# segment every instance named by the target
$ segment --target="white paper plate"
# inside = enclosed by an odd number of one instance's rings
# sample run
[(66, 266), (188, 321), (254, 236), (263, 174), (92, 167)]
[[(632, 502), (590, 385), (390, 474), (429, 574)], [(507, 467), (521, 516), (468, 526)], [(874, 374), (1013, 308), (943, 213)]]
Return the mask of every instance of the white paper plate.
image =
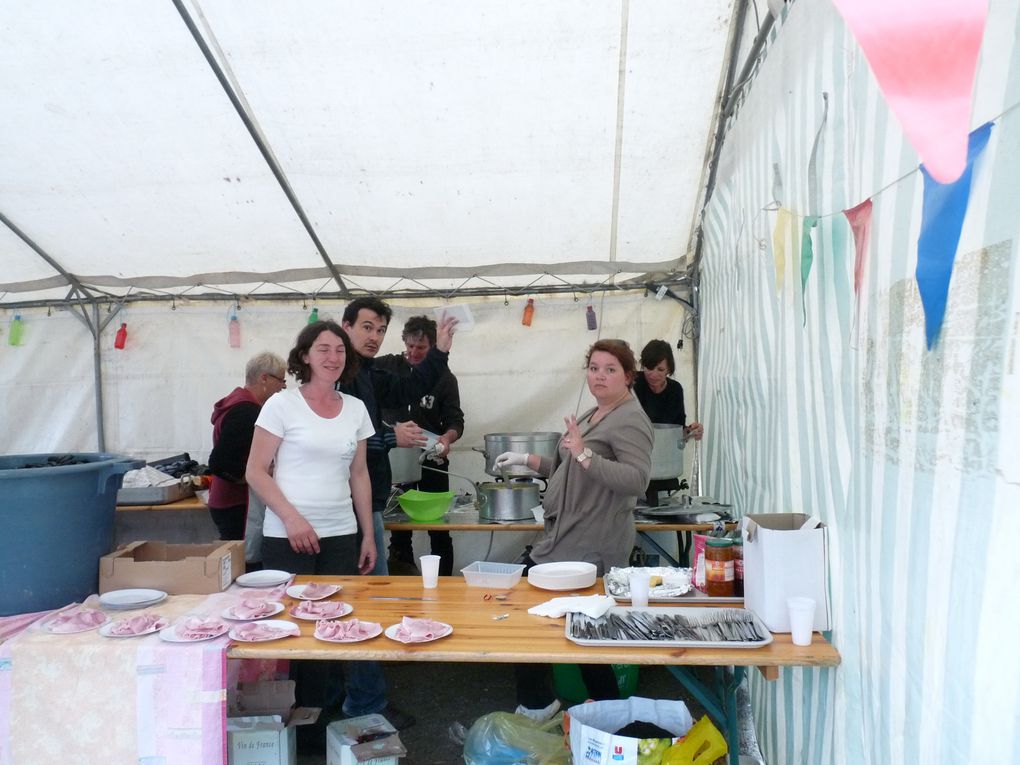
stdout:
[(94, 626), (82, 627), (75, 629), (67, 629), (53, 630), (54, 623), (67, 612), (63, 612), (49, 620), (43, 625), (45, 630), (53, 634), (75, 634), (90, 631), (98, 628), (109, 622), (109, 617), (104, 615), (104, 620)]
[(99, 634), (105, 637), (112, 638), (131, 638), (151, 634), (167, 627), (168, 625), (168, 620), (162, 617), (149, 628), (142, 632), (122, 635), (120, 634), (112, 634), (111, 631), (121, 620), (110, 621), (102, 625), (99, 630)]
[(163, 591), (154, 589), (121, 589), (108, 592), (99, 596), (100, 605), (113, 610), (127, 610), (141, 608), (156, 604), (166, 599), (167, 593)]
[(292, 585), (286, 589), (286, 594), (291, 597), (302, 600), (314, 601), (328, 598), (342, 590), (342, 586), (338, 585), (326, 585), (330, 591), (315, 597), (307, 597), (303, 595), (306, 585)]
[(288, 572), (277, 570), (267, 569), (265, 570), (255, 571), (241, 575), (235, 580), (238, 585), (245, 587), (273, 587), (284, 583), (290, 580), (293, 575)]
[(268, 605), (272, 606), (271, 610), (265, 614), (255, 617), (242, 617), (234, 614), (234, 606), (225, 609), (220, 615), (224, 618), (233, 621), (256, 621), (269, 618), (278, 614), (284, 610), (283, 603), (275, 601), (269, 601)]
[(401, 626), (399, 623), (391, 625), (385, 629), (385, 636), (395, 641), (409, 645), (413, 645), (430, 642), (446, 637), (453, 633), (453, 627), (448, 624), (443, 624), (447, 628), (444, 632), (426, 640), (414, 641), (408, 641), (400, 639), (396, 634), (397, 629)]
[(187, 643), (200, 642), (213, 639), (220, 637), (226, 633), (228, 629), (227, 625), (223, 624), (221, 629), (217, 634), (210, 637), (206, 637), (195, 639), (190, 639), (182, 637), (177, 634), (177, 627), (182, 625), (173, 625), (160, 630), (158, 634), (161, 640), (174, 643)]
[(232, 640), (245, 643), (260, 642), (265, 642), (300, 635), (300, 630), (297, 625), (285, 620), (268, 620), (260, 623), (259, 627), (265, 627), (273, 629), (277, 634), (255, 640), (245, 639), (238, 636), (237, 632), (243, 625), (234, 626), (229, 630), (228, 635)]
[(595, 565), (587, 562), (571, 561), (540, 564), (531, 568), (528, 573), (528, 583), (540, 589), (558, 591), (584, 589), (594, 584), (597, 577), (597, 569)]
[(381, 624), (375, 623), (366, 623), (369, 624), (374, 624), (374, 628), (371, 633), (363, 637), (350, 639), (333, 639), (322, 637), (316, 634), (313, 635), (316, 639), (324, 642), (339, 643), (353, 643), (360, 642), (374, 638), (383, 632)]
[(354, 609), (350, 603), (340, 601), (343, 607), (337, 615), (333, 616), (318, 616), (304, 615), (296, 612), (296, 606), (290, 610), (289, 615), (294, 618), (308, 621), (331, 620), (344, 617), (352, 613)]

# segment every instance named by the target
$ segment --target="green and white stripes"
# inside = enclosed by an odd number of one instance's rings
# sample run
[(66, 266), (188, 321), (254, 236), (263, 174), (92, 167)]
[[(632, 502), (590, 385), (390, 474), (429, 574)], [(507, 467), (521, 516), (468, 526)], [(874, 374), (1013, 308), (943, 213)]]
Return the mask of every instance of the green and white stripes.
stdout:
[[(791, 7), (726, 138), (716, 188), (705, 212), (699, 398), (706, 429), (703, 466), (706, 493), (734, 504), (740, 513), (798, 511), (819, 514), (830, 526), (835, 643), (844, 660), (837, 670), (784, 670), (775, 683), (751, 673), (752, 698), (761, 747), (772, 764), (1020, 762), (1020, 674), (1017, 543), (1020, 536), (1020, 449), (1020, 371), (1017, 240), (1020, 229), (1020, 108), (1020, 60), (1018, 2), (992, 2), (978, 78), (973, 126), (998, 117), (986, 155), (978, 166), (957, 258), (942, 337), (932, 353), (924, 349), (923, 316), (914, 278), (922, 192), (917, 156), (890, 115), (863, 56), (831, 4), (802, 0)], [(779, 205), (799, 216), (820, 216), (812, 233), (814, 263), (802, 295), (799, 262), (786, 262), (783, 286), (777, 291), (772, 235)], [(842, 211), (872, 196), (874, 204), (871, 244), (859, 302), (853, 292), (854, 240)], [(817, 157), (809, 160), (828, 100)]]

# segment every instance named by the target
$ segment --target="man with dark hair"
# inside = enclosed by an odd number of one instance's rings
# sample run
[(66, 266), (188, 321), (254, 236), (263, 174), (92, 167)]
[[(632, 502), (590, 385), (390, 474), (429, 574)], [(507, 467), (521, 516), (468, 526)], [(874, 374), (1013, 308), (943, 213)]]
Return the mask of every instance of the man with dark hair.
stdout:
[[(447, 361), (456, 319), (446, 319), (438, 326), (436, 343), (409, 376), (401, 377), (376, 367), (374, 363), (392, 316), (392, 309), (384, 302), (372, 296), (354, 299), (345, 309), (341, 324), (359, 357), (360, 365), (357, 375), (350, 384), (338, 383), (338, 389), (364, 401), (376, 433), (367, 440), (367, 465), (371, 480), (374, 529), (377, 551), (385, 550), (385, 534), (382, 517), (392, 487), (388, 451), (394, 446), (419, 446), (425, 443), (420, 430), (413, 422), (400, 423), (393, 429), (383, 423), (382, 408), (405, 408), (428, 392), (448, 370)], [(346, 667), (346, 697), (341, 710), (348, 718), (381, 712), (398, 730), (413, 725), (414, 718), (387, 703), (387, 690), (380, 666), (377, 662), (351, 662)], [(379, 554), (372, 575), (388, 574), (386, 557)]]
[[(439, 436), (438, 442), (432, 449), (416, 488), (423, 491), (443, 492), (449, 490), (448, 456), (451, 445), (463, 435), (464, 415), (460, 407), (459, 389), (456, 377), (448, 369), (432, 389), (409, 407), (393, 413), (395, 420), (411, 420), (420, 427)], [(405, 350), (404, 354), (390, 354), (376, 359), (376, 366), (402, 376), (408, 376), (416, 365), (420, 364), (437, 340), (436, 322), (425, 316), (415, 316), (406, 321), (402, 334)], [(389, 563), (415, 567), (411, 531), (390, 531)], [(453, 544), (449, 531), (429, 530), (432, 554), (441, 555), (439, 574), (447, 576), (453, 573)]]

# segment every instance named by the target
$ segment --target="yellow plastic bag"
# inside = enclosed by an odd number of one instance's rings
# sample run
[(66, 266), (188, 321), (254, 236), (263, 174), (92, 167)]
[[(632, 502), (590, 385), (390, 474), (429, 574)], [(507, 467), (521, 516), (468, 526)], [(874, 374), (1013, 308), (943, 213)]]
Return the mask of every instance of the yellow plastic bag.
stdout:
[(688, 732), (683, 739), (670, 747), (663, 756), (661, 761), (662, 765), (709, 765), (728, 753), (727, 743), (721, 732), (714, 725), (706, 715), (699, 719)]

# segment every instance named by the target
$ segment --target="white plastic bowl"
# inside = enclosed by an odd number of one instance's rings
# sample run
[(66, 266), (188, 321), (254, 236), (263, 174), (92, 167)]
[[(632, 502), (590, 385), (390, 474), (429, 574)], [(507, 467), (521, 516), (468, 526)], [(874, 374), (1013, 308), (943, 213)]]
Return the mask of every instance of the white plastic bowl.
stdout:
[(486, 587), (502, 589), (509, 589), (519, 582), (524, 568), (524, 564), (516, 564), (482, 561), (476, 561), (461, 570), (467, 586), (474, 587)]
[(553, 590), (568, 590), (583, 589), (591, 586), (595, 583), (597, 576), (597, 569), (595, 565), (587, 562), (574, 561), (540, 564), (531, 568), (528, 573), (528, 583), (540, 589)]

